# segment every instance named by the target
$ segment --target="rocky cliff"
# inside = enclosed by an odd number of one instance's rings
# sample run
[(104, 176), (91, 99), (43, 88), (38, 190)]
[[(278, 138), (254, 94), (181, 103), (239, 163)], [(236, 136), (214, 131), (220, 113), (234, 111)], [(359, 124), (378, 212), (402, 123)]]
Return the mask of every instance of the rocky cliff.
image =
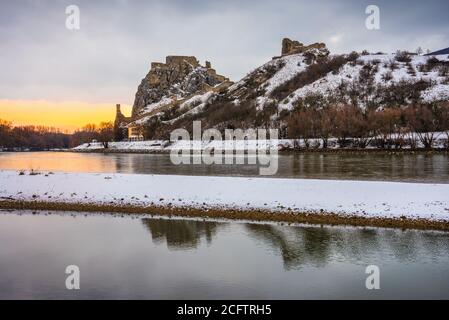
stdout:
[(194, 56), (168, 56), (165, 63), (152, 62), (150, 70), (139, 86), (136, 94), (131, 117), (136, 118), (160, 109), (165, 106), (171, 105), (193, 95), (203, 93), (211, 90), (218, 85), (229, 81), (229, 79), (216, 73), (211, 67), (210, 62), (206, 62), (206, 66), (202, 66)]
[(209, 63), (202, 67), (195, 57), (179, 56), (168, 56), (165, 63), (152, 63), (151, 69), (138, 88), (134, 104), (131, 125), (146, 128), (145, 137), (150, 138), (166, 137), (172, 129), (181, 127), (189, 128), (193, 120), (202, 120), (203, 128), (210, 127), (220, 128), (273, 127), (282, 128), (290, 114), (295, 110), (311, 106), (319, 108), (324, 106), (349, 104), (364, 110), (375, 110), (384, 108), (401, 107), (418, 103), (431, 103), (449, 100), (449, 59), (448, 55), (423, 56), (400, 52), (390, 54), (378, 53), (374, 54), (353, 52), (348, 54), (331, 55), (323, 42), (306, 45), (286, 38), (282, 42), (281, 54), (253, 71), (233, 85), (226, 77), (219, 75), (211, 67)]

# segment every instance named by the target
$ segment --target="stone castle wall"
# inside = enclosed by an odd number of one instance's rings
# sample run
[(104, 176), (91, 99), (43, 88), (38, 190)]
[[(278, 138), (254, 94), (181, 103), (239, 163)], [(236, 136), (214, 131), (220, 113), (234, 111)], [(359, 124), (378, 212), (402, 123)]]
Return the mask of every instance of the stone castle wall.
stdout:
[(303, 53), (310, 50), (315, 49), (319, 52), (320, 52), (324, 55), (330, 54), (326, 47), (327, 46), (323, 43), (314, 43), (310, 45), (306, 46), (302, 43), (298, 41), (292, 40), (288, 38), (284, 38), (282, 42), (282, 50), (281, 52), (282, 56), (294, 54), (298, 54)]

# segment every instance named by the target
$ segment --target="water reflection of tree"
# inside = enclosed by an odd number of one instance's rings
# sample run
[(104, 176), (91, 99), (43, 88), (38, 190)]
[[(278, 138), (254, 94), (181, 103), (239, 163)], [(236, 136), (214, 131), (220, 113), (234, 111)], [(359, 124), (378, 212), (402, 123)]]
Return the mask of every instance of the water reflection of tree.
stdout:
[(247, 227), (251, 234), (260, 240), (267, 242), (275, 250), (279, 249), (282, 256), (285, 268), (289, 269), (307, 263), (312, 263), (315, 265), (325, 265), (328, 259), (329, 251), (329, 236), (326, 229), (321, 230), (317, 228), (300, 228), (285, 227), (274, 225), (248, 224)]
[(404, 263), (417, 261), (422, 263), (424, 258), (437, 257), (442, 254), (446, 256), (449, 251), (449, 238), (447, 234), (415, 231), (411, 230), (405, 231), (389, 229), (356, 228), (302, 227), (295, 227), (272, 225), (247, 224), (246, 227), (251, 236), (267, 244), (275, 251), (280, 252), (286, 269), (290, 269), (308, 265), (316, 267), (322, 267), (333, 261), (338, 261), (364, 265), (373, 264), (381, 265), (393, 259)]
[(217, 231), (218, 224), (214, 222), (188, 220), (158, 219), (142, 219), (142, 222), (146, 228), (150, 231), (152, 238), (155, 243), (161, 243), (166, 242), (169, 249), (192, 249), (197, 248), (203, 238), (210, 244)]

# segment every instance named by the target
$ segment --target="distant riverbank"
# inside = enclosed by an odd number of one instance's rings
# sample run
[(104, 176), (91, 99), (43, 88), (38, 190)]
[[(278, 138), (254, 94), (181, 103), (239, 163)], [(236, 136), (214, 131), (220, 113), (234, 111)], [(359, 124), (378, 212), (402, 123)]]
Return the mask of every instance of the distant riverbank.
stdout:
[[(359, 149), (348, 148), (344, 149), (289, 149), (277, 150), (281, 154), (356, 154), (449, 154), (449, 149), (443, 148), (423, 149), (425, 148), (415, 149)], [(60, 150), (54, 151), (57, 152), (93, 153), (108, 154), (170, 154), (171, 149), (158, 150), (132, 149), (111, 149), (98, 149), (76, 150), (72, 149)], [(244, 151), (244, 154), (248, 154), (248, 151)], [(220, 152), (225, 153), (225, 150)]]
[(120, 153), (169, 153), (173, 151), (201, 150), (204, 152), (219, 153), (246, 152), (265, 152), (269, 151), (292, 152), (360, 152), (364, 153), (369, 152), (449, 152), (449, 145), (446, 132), (432, 133), (432, 139), (431, 148), (424, 145), (417, 136), (406, 138), (391, 137), (391, 138), (381, 138), (377, 137), (363, 140), (363, 144), (360, 139), (348, 138), (343, 142), (336, 138), (329, 138), (325, 146), (322, 139), (282, 139), (260, 140), (223, 140), (201, 141), (181, 140), (172, 142), (168, 140), (127, 141), (113, 142), (108, 143), (108, 148), (104, 147), (103, 143), (97, 142), (85, 143), (70, 150), (77, 152)]
[(449, 231), (449, 185), (437, 184), (349, 181), (223, 177), (177, 176), (166, 175), (46, 173), (7, 171), (0, 171), (0, 208), (6, 209), (58, 210), (100, 212), (135, 213), (258, 220), (338, 225), (351, 225), (444, 230)]

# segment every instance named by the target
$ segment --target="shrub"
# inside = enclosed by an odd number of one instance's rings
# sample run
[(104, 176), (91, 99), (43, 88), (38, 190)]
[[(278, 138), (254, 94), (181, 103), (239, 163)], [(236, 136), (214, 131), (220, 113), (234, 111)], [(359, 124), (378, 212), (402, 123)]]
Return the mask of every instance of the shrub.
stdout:
[(314, 61), (315, 63), (316, 57), (312, 52), (311, 52), (308, 52), (304, 53), (304, 55), (306, 64), (311, 65)]
[(441, 63), (440, 60), (433, 56), (428, 59), (427, 58), (426, 64), (426, 68), (429, 72), (430, 71), (432, 70)]
[(407, 73), (413, 76), (416, 76), (416, 72), (413, 66), (411, 65), (413, 64), (408, 63), (406, 64), (407, 68)]
[(368, 83), (373, 81), (374, 77), (374, 75), (376, 71), (371, 64), (365, 64), (367, 65), (363, 66), (359, 73), (359, 79), (361, 83)]
[(398, 51), (396, 54), (395, 59), (396, 61), (406, 63), (411, 61), (411, 58), (409, 53), (405, 51)]
[(31, 169), (29, 175), (32, 176), (40, 175), (41, 174), (37, 171), (33, 169)]
[(443, 109), (436, 105), (425, 105), (421, 104), (408, 107), (405, 111), (405, 118), (412, 131), (415, 132), (418, 138), (425, 148), (428, 149), (432, 148), (434, 142), (436, 138), (435, 132), (442, 128), (443, 123), (442, 114)]
[(424, 73), (428, 72), (428, 71), (425, 64), (418, 64), (417, 67), (418, 71), (422, 73)]
[(382, 75), (382, 80), (386, 82), (387, 82), (393, 79), (393, 76), (391, 71), (388, 71), (383, 74)]
[(394, 71), (394, 70), (398, 69), (398, 65), (395, 61), (391, 61), (389, 65), (390, 70)]
[(352, 51), (348, 56), (348, 60), (351, 61), (356, 61), (360, 56), (356, 51)]
[(449, 74), (449, 66), (445, 65), (444, 65), (439, 68), (439, 76), (443, 77), (447, 77)]
[(387, 87), (384, 86), (376, 88), (375, 96), (377, 97), (378, 104), (384, 106), (403, 106), (408, 105), (411, 103), (419, 103), (421, 100), (421, 92), (426, 89), (430, 87), (431, 83), (429, 81), (421, 79), (417, 81), (408, 81), (404, 80), (394, 83)]

